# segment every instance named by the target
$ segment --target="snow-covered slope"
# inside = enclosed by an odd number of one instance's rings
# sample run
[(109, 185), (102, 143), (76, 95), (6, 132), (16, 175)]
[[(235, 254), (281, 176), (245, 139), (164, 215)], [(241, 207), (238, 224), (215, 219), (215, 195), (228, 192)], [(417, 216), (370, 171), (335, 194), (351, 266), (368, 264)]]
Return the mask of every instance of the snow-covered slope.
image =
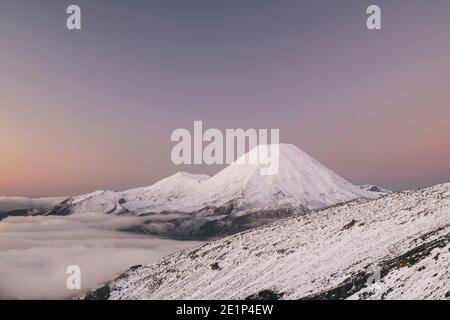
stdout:
[(64, 215), (82, 213), (93, 213), (122, 214), (126, 213), (133, 214), (160, 213), (164, 211), (177, 211), (188, 194), (198, 186), (203, 181), (210, 177), (202, 174), (197, 175), (181, 172), (162, 180), (149, 187), (137, 188), (121, 192), (105, 191), (98, 191), (84, 195), (70, 198), (43, 213), (46, 214)]
[[(278, 221), (269, 225), (215, 241), (171, 255), (158, 262), (146, 266), (134, 267), (107, 285), (88, 295), (87, 298), (133, 299), (267, 299), (448, 299), (450, 294), (450, 183), (412, 192), (393, 193), (377, 200), (358, 200)], [(370, 268), (380, 271), (381, 281), (372, 286), (367, 286), (366, 282), (373, 274), (369, 272)]]
[(124, 192), (123, 197), (127, 203), (126, 207), (131, 212), (139, 214), (152, 213), (152, 212), (159, 213), (165, 211), (180, 211), (187, 212), (197, 209), (192, 207), (192, 201), (189, 201), (190, 196), (202, 183), (210, 178), (207, 174), (192, 174), (184, 172), (180, 172), (158, 182), (150, 187), (131, 190)]
[[(235, 162), (211, 178), (206, 175), (194, 175), (186, 173), (179, 173), (158, 182), (150, 187), (130, 190), (122, 192), (100, 191), (69, 199), (62, 204), (48, 211), (47, 214), (65, 214), (89, 212), (99, 212), (115, 214), (129, 213), (142, 215), (166, 212), (190, 213), (210, 207), (217, 208), (233, 202), (233, 211), (258, 208), (263, 209), (269, 209), (281, 207), (286, 205), (307, 210), (314, 209), (362, 197), (367, 198), (378, 197), (377, 193), (366, 191), (346, 181), (293, 145), (281, 144), (279, 150), (279, 171), (276, 175), (265, 176), (260, 173), (261, 166), (257, 164), (241, 164)], [(251, 156), (266, 146), (260, 146), (250, 151), (247, 156)]]

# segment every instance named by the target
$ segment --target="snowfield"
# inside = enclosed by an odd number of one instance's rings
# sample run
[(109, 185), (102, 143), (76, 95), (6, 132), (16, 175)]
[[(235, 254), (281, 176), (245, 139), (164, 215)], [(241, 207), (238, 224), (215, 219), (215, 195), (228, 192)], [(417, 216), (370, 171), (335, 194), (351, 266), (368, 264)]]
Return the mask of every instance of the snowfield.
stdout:
[[(450, 299), (450, 184), (443, 184), (412, 192), (397, 192), (375, 200), (357, 200), (285, 219), (259, 228), (244, 232), (170, 255), (156, 263), (134, 267), (111, 282), (86, 296), (89, 299), (309, 299)], [(365, 284), (372, 275), (368, 271), (371, 266), (378, 266), (382, 280), (371, 286)]]

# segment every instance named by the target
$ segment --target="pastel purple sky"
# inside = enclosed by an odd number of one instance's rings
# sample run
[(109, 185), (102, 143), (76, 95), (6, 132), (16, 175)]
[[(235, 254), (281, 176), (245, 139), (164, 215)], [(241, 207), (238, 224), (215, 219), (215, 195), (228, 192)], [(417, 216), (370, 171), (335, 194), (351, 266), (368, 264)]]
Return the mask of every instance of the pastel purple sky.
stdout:
[[(2, 0), (0, 6), (0, 196), (19, 195), (32, 196), (80, 194), (98, 189), (120, 190), (147, 185), (178, 171), (216, 173), (221, 167), (190, 166), (176, 167), (170, 161), (170, 133), (177, 128), (192, 128), (194, 120), (202, 120), (208, 128), (279, 128), (282, 142), (293, 143), (354, 184), (373, 183), (396, 189), (414, 188), (450, 180), (450, 1), (399, 0), (395, 1), (326, 0), (188, 0), (116, 1)], [(366, 9), (369, 4), (378, 4), (382, 7), (383, 31), (372, 32), (365, 29)], [(66, 7), (75, 3), (82, 7), (83, 30), (74, 32), (65, 29)]]

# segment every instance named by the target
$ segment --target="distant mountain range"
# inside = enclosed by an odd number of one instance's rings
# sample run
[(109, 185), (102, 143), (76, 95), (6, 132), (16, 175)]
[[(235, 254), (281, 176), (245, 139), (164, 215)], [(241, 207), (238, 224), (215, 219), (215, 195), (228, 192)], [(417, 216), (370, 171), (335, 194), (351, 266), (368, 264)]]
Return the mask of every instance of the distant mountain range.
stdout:
[[(260, 174), (261, 164), (240, 164), (238, 160), (214, 176), (179, 173), (162, 180), (149, 187), (134, 189), (121, 192), (99, 191), (81, 196), (69, 198), (57, 205), (40, 212), (43, 215), (59, 215), (80, 214), (93, 212), (120, 215), (137, 215), (146, 217), (145, 225), (126, 229), (129, 231), (152, 234), (177, 239), (209, 239), (235, 233), (265, 224), (274, 220), (360, 198), (375, 198), (389, 192), (374, 186), (359, 187), (350, 183), (293, 145), (281, 144), (279, 150), (279, 171), (276, 175), (267, 176)], [(260, 146), (248, 152), (250, 157), (264, 146)]]
[[(107, 191), (98, 191), (80, 196), (72, 197), (38, 212), (33, 207), (30, 213), (44, 215), (61, 215), (97, 213), (146, 216), (145, 224), (125, 230), (177, 239), (209, 239), (232, 234), (268, 223), (274, 220), (360, 198), (372, 199), (386, 194), (390, 191), (371, 185), (361, 187), (353, 185), (293, 145), (279, 144), (279, 173), (267, 176), (261, 174), (261, 164), (242, 164), (237, 161), (212, 177), (201, 174), (197, 175), (181, 172), (164, 179), (151, 186), (119, 192)], [(250, 151), (246, 156), (251, 157), (265, 146), (260, 146)]]
[(54, 206), (66, 199), (65, 197), (37, 198), (36, 199), (23, 197), (0, 197), (0, 220), (5, 218), (9, 216), (25, 216), (29, 215), (36, 214), (47, 208)]
[(21, 210), (25, 209), (29, 210), (31, 209), (38, 210), (42, 210), (58, 204), (66, 199), (66, 197), (57, 197), (37, 198), (15, 197), (0, 197), (0, 212), (6, 212), (16, 210)]

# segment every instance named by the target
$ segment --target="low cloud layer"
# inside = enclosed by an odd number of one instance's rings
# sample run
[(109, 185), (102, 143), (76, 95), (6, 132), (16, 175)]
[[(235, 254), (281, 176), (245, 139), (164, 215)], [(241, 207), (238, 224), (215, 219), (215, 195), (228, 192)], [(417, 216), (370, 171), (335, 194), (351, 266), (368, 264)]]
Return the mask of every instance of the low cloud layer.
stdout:
[(41, 210), (57, 204), (67, 199), (63, 197), (45, 198), (41, 198), (35, 199), (20, 197), (0, 197), (0, 212), (6, 212), (15, 210), (30, 209), (36, 209)]
[[(10, 217), (0, 222), (0, 298), (29, 299), (53, 299), (70, 298), (96, 286), (112, 278), (117, 274), (134, 265), (152, 262), (172, 252), (185, 248), (195, 246), (199, 242), (176, 241), (151, 238), (146, 236), (120, 232), (115, 230), (142, 224), (143, 220), (137, 217), (122, 217), (99, 214), (84, 214), (64, 217)], [(67, 278), (66, 269), (69, 265), (77, 265), (81, 267), (82, 277), (82, 291), (71, 291), (66, 288), (66, 282)]]

